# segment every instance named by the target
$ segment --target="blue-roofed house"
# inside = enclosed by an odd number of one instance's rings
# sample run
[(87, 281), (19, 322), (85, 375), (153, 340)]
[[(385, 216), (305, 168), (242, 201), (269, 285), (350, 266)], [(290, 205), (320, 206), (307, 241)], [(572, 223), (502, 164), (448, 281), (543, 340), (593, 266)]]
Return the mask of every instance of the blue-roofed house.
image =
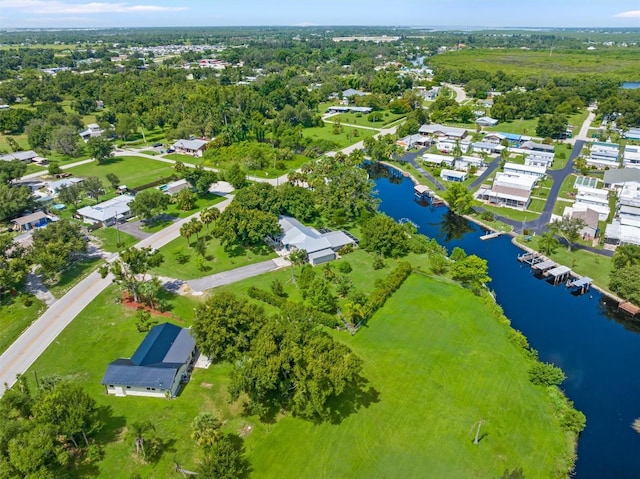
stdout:
[(152, 328), (130, 359), (118, 359), (109, 364), (102, 380), (108, 394), (124, 396), (176, 397), (181, 383), (186, 382), (188, 378), (188, 370), (195, 357), (196, 348), (194, 340), (189, 330), (169, 323), (163, 323)]

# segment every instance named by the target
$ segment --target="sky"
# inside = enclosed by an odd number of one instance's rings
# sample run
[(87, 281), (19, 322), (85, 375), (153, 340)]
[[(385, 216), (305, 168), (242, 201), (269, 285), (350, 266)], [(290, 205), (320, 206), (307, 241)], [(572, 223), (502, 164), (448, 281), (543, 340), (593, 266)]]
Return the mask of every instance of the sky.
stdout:
[(41, 28), (54, 27), (75, 28), (90, 27), (223, 26), (289, 25), (294, 26), (321, 25), (382, 25), (460, 27), (640, 27), (640, 0), (199, 0), (133, 0), (129, 1), (83, 0), (0, 0), (0, 28)]

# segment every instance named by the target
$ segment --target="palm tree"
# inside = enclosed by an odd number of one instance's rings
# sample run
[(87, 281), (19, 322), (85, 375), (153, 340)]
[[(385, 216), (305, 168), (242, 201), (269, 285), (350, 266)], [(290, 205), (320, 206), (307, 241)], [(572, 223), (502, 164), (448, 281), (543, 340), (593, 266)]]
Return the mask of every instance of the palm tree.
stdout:
[(144, 437), (148, 432), (156, 430), (151, 421), (139, 421), (132, 423), (131, 427), (131, 431), (134, 438), (134, 444), (136, 449), (136, 453), (144, 458), (145, 456), (144, 443), (145, 439)]
[(549, 231), (543, 233), (539, 241), (539, 245), (541, 249), (542, 253), (547, 254), (547, 255), (553, 253), (555, 249), (559, 244), (559, 241), (555, 237), (553, 232)]
[(191, 228), (189, 223), (184, 223), (180, 228), (180, 235), (186, 238), (188, 243), (189, 248), (190, 246), (190, 237), (192, 236), (193, 232), (192, 228)]
[(220, 429), (222, 424), (214, 414), (207, 412), (203, 412), (194, 418), (192, 425), (193, 431), (191, 436), (198, 445), (203, 446), (212, 446), (218, 439), (221, 433)]
[(216, 220), (220, 215), (220, 211), (214, 207), (205, 210), (201, 212), (200, 216), (200, 220), (206, 225), (208, 234), (209, 230), (209, 224)]
[(192, 234), (196, 234), (196, 237), (199, 238), (198, 233), (202, 230), (203, 226), (203, 223), (196, 218), (192, 218), (188, 224), (191, 229)]

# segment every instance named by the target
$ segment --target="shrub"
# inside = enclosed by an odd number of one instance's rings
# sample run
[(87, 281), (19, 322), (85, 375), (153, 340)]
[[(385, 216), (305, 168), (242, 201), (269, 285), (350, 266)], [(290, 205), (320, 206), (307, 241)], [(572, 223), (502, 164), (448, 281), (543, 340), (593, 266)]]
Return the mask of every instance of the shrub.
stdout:
[(351, 244), (347, 244), (340, 248), (338, 252), (341, 256), (343, 256), (353, 252), (353, 245)]
[(553, 386), (558, 385), (564, 381), (566, 377), (562, 370), (558, 367), (550, 363), (536, 362), (533, 367), (529, 371), (529, 377), (531, 382), (536, 385), (549, 386)]
[(386, 301), (402, 284), (410, 274), (412, 270), (411, 266), (408, 262), (403, 262), (398, 265), (387, 277), (386, 279), (380, 282), (370, 294), (366, 302), (367, 317), (369, 317), (376, 311), (383, 306)]
[(30, 307), (33, 303), (33, 299), (31, 295), (23, 293), (20, 297), (21, 299), (22, 304), (26, 307)]
[(283, 298), (287, 297), (287, 293), (284, 290), (284, 288), (282, 282), (278, 279), (274, 279), (271, 283), (270, 287), (272, 292), (275, 296)]
[(181, 251), (176, 251), (174, 254), (177, 263), (180, 264), (185, 264), (189, 261), (190, 257), (190, 255), (185, 253)]
[(494, 219), (494, 215), (492, 212), (488, 211), (485, 211), (480, 215), (481, 219), (482, 219), (486, 221), (493, 221)]
[(380, 257), (375, 257), (373, 261), (373, 262), (372, 266), (374, 270), (379, 270), (383, 268), (384, 268), (385, 264), (383, 259)]
[(152, 327), (158, 323), (158, 321), (152, 318), (150, 313), (142, 308), (139, 308), (136, 313), (136, 327), (139, 332), (148, 332)]
[(351, 264), (345, 261), (344, 261), (338, 263), (337, 268), (340, 273), (347, 274), (351, 272), (352, 270)]
[(561, 426), (566, 429), (575, 433), (578, 434), (585, 428), (586, 424), (586, 419), (585, 415), (581, 412), (577, 410), (573, 409), (573, 405), (571, 403), (569, 407), (571, 408), (567, 409), (560, 422)]

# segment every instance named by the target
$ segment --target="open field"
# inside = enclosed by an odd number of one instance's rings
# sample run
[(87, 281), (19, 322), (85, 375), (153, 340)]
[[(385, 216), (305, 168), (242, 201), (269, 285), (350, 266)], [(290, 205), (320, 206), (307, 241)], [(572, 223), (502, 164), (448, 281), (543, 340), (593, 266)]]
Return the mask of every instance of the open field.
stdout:
[[(324, 127), (320, 127), (306, 128), (302, 130), (303, 136), (335, 143), (335, 148), (340, 149), (361, 141), (365, 138), (375, 135), (377, 132), (372, 130), (342, 126), (342, 131), (338, 134), (333, 134), (333, 126), (326, 123)], [(356, 132), (358, 136), (355, 136)]]
[[(244, 168), (245, 172), (250, 176), (262, 178), (277, 178), (289, 172), (294, 171), (307, 162), (311, 161), (309, 157), (299, 154), (295, 154), (291, 160), (287, 160), (283, 162), (284, 168), (277, 168), (278, 163), (273, 164), (272, 161), (265, 169), (247, 169), (245, 164), (240, 161), (240, 165)], [(232, 162), (217, 158), (216, 159), (210, 158), (212, 159), (200, 159), (200, 164), (221, 170), (221, 175), (231, 166)], [(188, 160), (180, 160), (187, 164)], [(167, 155), (169, 158), (171, 155)]]
[(141, 157), (112, 157), (103, 164), (99, 165), (94, 162), (71, 168), (66, 170), (76, 176), (86, 177), (89, 176), (96, 176), (102, 179), (104, 183), (108, 185), (106, 178), (107, 174), (112, 173), (116, 174), (120, 180), (120, 183), (130, 188), (134, 188), (156, 180), (174, 175), (175, 172), (171, 164), (161, 162)]
[(19, 297), (11, 298), (4, 298), (0, 304), (0, 353), (4, 352), (23, 331), (46, 309), (46, 306), (33, 296), (30, 296), (32, 303), (29, 307), (25, 307)]
[(637, 77), (637, 72), (640, 67), (640, 59), (636, 49), (601, 49), (590, 51), (583, 50), (568, 51), (554, 50), (552, 54), (548, 51), (531, 51), (515, 49), (466, 49), (433, 56), (429, 62), (432, 67), (448, 67), (464, 69), (477, 69), (493, 73), (497, 70), (520, 77), (537, 76), (544, 72), (552, 72), (557, 75), (584, 74), (592, 75), (595, 73), (628, 81)]
[[(254, 417), (240, 415), (240, 404), (227, 402), (230, 364), (214, 364), (207, 370), (196, 370), (182, 394), (175, 401), (138, 397), (108, 398), (99, 382), (108, 363), (116, 358), (130, 356), (144, 336), (135, 330), (133, 311), (118, 303), (118, 290), (112, 286), (89, 305), (30, 369), (42, 377), (55, 374), (80, 384), (102, 405), (111, 407), (111, 413), (103, 417), (105, 428), (96, 439), (107, 442), (104, 459), (92, 473), (92, 477), (116, 477), (123, 470), (146, 477), (166, 477), (176, 461), (193, 471), (200, 454), (189, 437), (191, 420), (201, 411), (215, 411), (225, 423), (224, 430), (237, 433), (248, 424), (253, 427), (245, 442), (254, 477), (296, 478), (301, 477), (420, 477), (426, 470), (435, 477), (499, 477), (505, 469), (522, 467), (527, 477), (559, 477), (571, 452), (571, 437), (560, 429), (547, 401), (545, 389), (533, 386), (527, 379), (528, 359), (507, 339), (507, 331), (486, 308), (481, 299), (454, 285), (413, 274), (403, 286), (355, 337), (332, 331), (337, 340), (346, 342), (364, 361), (364, 375), (369, 381), (356, 410), (346, 408), (341, 422), (316, 424), (285, 415), (273, 424), (263, 424)], [(144, 419), (150, 420), (168, 448), (156, 464), (143, 464), (133, 459), (133, 446), (123, 440), (128, 424)], [(170, 297), (172, 312), (182, 319), (171, 320), (189, 326), (197, 300), (181, 297)], [(473, 445), (473, 425), (484, 418), (480, 445)], [(261, 281), (273, 278), (267, 274)]]
[(485, 131), (489, 131), (509, 133), (531, 136), (536, 136), (535, 132), (538, 122), (537, 117), (532, 119), (522, 119), (503, 122), (498, 123), (495, 127), (484, 127)]
[(405, 114), (394, 114), (386, 110), (374, 113), (381, 115), (381, 121), (374, 122), (369, 120), (368, 118), (370, 114), (350, 113), (340, 113), (327, 118), (328, 126), (332, 127), (333, 121), (338, 120), (344, 124), (351, 124), (375, 128), (381, 128), (385, 125), (393, 122), (407, 115)]
[[(208, 240), (204, 260), (198, 260), (198, 255), (193, 247), (197, 237), (193, 236), (190, 239), (190, 246), (188, 246), (187, 241), (184, 237), (178, 237), (160, 249), (164, 256), (164, 263), (153, 270), (154, 274), (180, 279), (194, 279), (271, 259), (277, 256), (271, 249), (266, 246), (250, 249), (245, 249), (237, 247), (230, 253), (225, 252), (218, 239), (214, 238)], [(181, 264), (178, 260), (180, 255), (186, 255), (188, 259)], [(206, 226), (200, 234), (201, 239), (206, 233)], [(201, 263), (202, 268), (198, 267)]]

